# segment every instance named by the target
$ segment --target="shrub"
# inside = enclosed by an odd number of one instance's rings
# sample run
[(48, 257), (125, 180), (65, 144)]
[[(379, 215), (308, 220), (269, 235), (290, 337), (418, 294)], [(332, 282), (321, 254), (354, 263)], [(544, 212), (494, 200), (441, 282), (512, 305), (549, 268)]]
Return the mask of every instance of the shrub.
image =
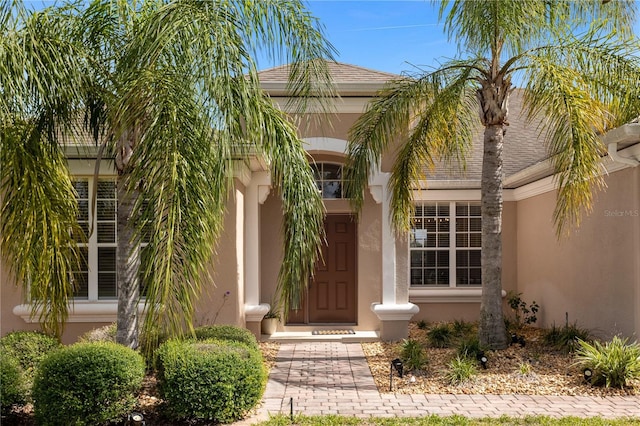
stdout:
[(197, 340), (208, 340), (215, 339), (232, 341), (246, 344), (255, 349), (259, 349), (257, 341), (254, 335), (247, 329), (235, 326), (227, 325), (213, 325), (209, 326), (205, 326), (196, 328), (195, 332)]
[(59, 341), (52, 337), (39, 332), (31, 331), (16, 331), (8, 334), (0, 339), (0, 353), (3, 355), (8, 354), (14, 357), (19, 363), (26, 376), (28, 382), (32, 381), (36, 369), (42, 360), (50, 353), (62, 347)]
[(429, 342), (433, 347), (440, 348), (446, 348), (450, 346), (452, 340), (453, 334), (451, 329), (448, 324), (441, 324), (437, 325), (427, 332), (427, 337)]
[(134, 408), (136, 401), (135, 394), (140, 387), (145, 373), (145, 364), (142, 356), (131, 349), (111, 342), (98, 342), (94, 343), (78, 343), (55, 352), (42, 361), (36, 375), (33, 390), (35, 417), (40, 425), (93, 425), (121, 419)]
[(627, 344), (628, 339), (615, 336), (612, 341), (602, 344), (596, 341), (592, 344), (582, 340), (578, 341), (579, 346), (576, 351), (577, 365), (585, 369), (589, 368), (592, 372), (591, 381), (592, 385), (611, 387), (617, 387), (624, 388), (629, 380), (639, 378), (640, 376), (640, 347), (637, 343)]
[(544, 343), (564, 352), (572, 352), (576, 349), (579, 340), (590, 341), (590, 334), (588, 330), (579, 328), (575, 323), (572, 325), (566, 325), (563, 327), (558, 327), (554, 324), (551, 328), (544, 333)]
[(472, 323), (466, 322), (463, 320), (455, 320), (452, 325), (452, 331), (455, 336), (461, 338), (465, 338), (469, 336), (473, 333), (474, 329), (474, 325)]
[(265, 387), (267, 376), (260, 351), (243, 343), (221, 340), (188, 341), (170, 340), (161, 345), (156, 353), (159, 366), (158, 373), (161, 394), (167, 404), (167, 415), (176, 419), (195, 419), (228, 423), (241, 418), (259, 402)]
[(401, 359), (408, 370), (415, 371), (421, 370), (428, 362), (428, 359), (423, 347), (417, 340), (404, 340), (401, 349)]
[(27, 388), (23, 372), (17, 359), (12, 355), (4, 353), (0, 357), (0, 413), (6, 414), (11, 411), (12, 406), (25, 404), (27, 400)]
[(448, 364), (449, 369), (446, 374), (446, 378), (449, 383), (453, 385), (458, 385), (463, 383), (469, 380), (477, 374), (477, 369), (474, 361), (465, 358), (457, 357)]
[(537, 322), (537, 313), (539, 309), (539, 306), (534, 300), (528, 307), (525, 301), (521, 299), (522, 293), (516, 293), (510, 291), (507, 296), (507, 301), (509, 305), (514, 313), (516, 326), (521, 329), (523, 323), (529, 325)]
[(419, 320), (416, 325), (417, 325), (418, 329), (422, 330), (426, 330), (428, 327), (428, 323), (424, 320)]
[(477, 336), (472, 336), (461, 340), (459, 344), (457, 349), (457, 353), (458, 357), (473, 360), (477, 360), (483, 353), (484, 355), (484, 350), (481, 348), (479, 340)]
[(116, 322), (108, 325), (91, 330), (83, 334), (78, 340), (80, 342), (116, 342), (116, 330), (117, 332)]

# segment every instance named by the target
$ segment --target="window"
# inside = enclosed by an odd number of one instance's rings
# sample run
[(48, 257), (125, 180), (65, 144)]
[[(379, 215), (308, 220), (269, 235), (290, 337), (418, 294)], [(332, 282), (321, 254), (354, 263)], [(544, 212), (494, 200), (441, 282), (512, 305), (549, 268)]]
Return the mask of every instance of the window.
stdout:
[(343, 170), (342, 165), (330, 163), (313, 163), (311, 165), (318, 188), (321, 191), (323, 199), (340, 199), (344, 198), (342, 188), (343, 190)]
[(481, 285), (481, 217), (480, 204), (471, 202), (423, 202), (416, 205), (410, 233), (410, 281), (412, 287), (477, 287)]
[(116, 224), (117, 209), (116, 190), (115, 180), (99, 179), (96, 186), (95, 220), (94, 224), (95, 228), (93, 234), (89, 235), (91, 212), (90, 200), (93, 189), (93, 179), (86, 178), (74, 181), (74, 186), (76, 190), (79, 204), (79, 214), (78, 221), (86, 236), (86, 241), (80, 244), (82, 259), (81, 270), (73, 272), (73, 278), (77, 286), (75, 299), (95, 300), (116, 299), (116, 249), (117, 245)]

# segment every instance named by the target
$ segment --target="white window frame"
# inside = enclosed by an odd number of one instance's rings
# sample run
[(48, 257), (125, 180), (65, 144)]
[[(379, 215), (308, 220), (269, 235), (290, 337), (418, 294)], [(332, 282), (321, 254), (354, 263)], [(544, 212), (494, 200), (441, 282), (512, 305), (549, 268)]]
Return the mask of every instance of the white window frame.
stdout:
[[(411, 285), (411, 250), (410, 243), (407, 244), (407, 276), (410, 301), (416, 303), (476, 303), (480, 301), (482, 290), (481, 284), (456, 286), (456, 247), (455, 206), (459, 203), (466, 203), (479, 204), (479, 191), (472, 190), (454, 191), (445, 190), (443, 191), (425, 191), (416, 198), (415, 203), (449, 203), (449, 216), (450, 220), (449, 239), (449, 280), (449, 286), (435, 285), (431, 286), (425, 285)], [(469, 248), (460, 248), (464, 251)], [(433, 248), (437, 250), (438, 246)]]
[[(88, 182), (88, 196), (89, 204), (88, 208), (89, 228), (93, 223), (93, 233), (87, 235), (87, 239), (86, 243), (80, 243), (79, 246), (87, 248), (88, 284), (88, 297), (76, 297), (73, 301), (87, 301), (91, 302), (102, 301), (117, 301), (117, 280), (116, 283), (116, 293), (114, 296), (104, 297), (99, 297), (99, 258), (98, 254), (100, 248), (117, 248), (117, 210), (114, 211), (114, 218), (113, 222), (115, 237), (115, 242), (98, 242), (98, 221), (96, 208), (99, 201), (96, 193), (96, 202), (94, 206), (91, 200), (98, 185), (94, 185), (96, 177), (78, 176), (72, 180)], [(99, 176), (97, 181), (106, 181), (113, 182), (114, 186), (115, 195), (114, 199), (117, 207), (117, 197), (116, 178), (109, 176)]]

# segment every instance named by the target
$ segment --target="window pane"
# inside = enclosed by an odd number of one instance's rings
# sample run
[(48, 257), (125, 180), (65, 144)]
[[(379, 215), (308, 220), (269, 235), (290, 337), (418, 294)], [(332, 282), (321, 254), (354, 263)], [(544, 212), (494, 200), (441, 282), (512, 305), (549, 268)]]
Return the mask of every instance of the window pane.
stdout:
[(323, 179), (328, 180), (342, 179), (341, 178), (341, 171), (342, 167), (340, 165), (323, 163), (323, 171), (322, 175)]
[(481, 215), (481, 206), (478, 204), (473, 204), (469, 206), (469, 215), (472, 216), (476, 216), (480, 217)]
[(116, 291), (116, 272), (98, 272), (98, 299), (115, 298), (117, 294)]
[(437, 254), (437, 264), (438, 268), (448, 268), (449, 266), (449, 251), (438, 251)]
[(77, 198), (80, 199), (88, 199), (89, 197), (89, 188), (88, 181), (86, 180), (75, 180), (77, 181), (73, 181), (73, 186), (77, 194)]
[(449, 285), (449, 269), (439, 269), (438, 271), (437, 284), (440, 285)]
[(116, 231), (115, 227), (115, 223), (111, 222), (98, 222), (97, 225), (97, 237), (98, 243), (115, 243), (116, 241), (115, 235)]
[(456, 232), (468, 232), (468, 219), (466, 218), (457, 218), (456, 221)]
[(436, 270), (435, 268), (431, 269), (432, 268), (428, 269), (424, 269), (424, 284), (429, 285), (433, 285), (437, 283), (436, 280)]
[(456, 272), (457, 280), (457, 285), (468, 285), (469, 283), (468, 270), (467, 268), (457, 268)]
[(466, 234), (456, 234), (456, 247), (464, 248), (469, 246), (468, 241), (468, 235)]
[(415, 208), (415, 211), (414, 216), (417, 217), (423, 216), (423, 208), (422, 204), (418, 204)]
[(426, 239), (426, 231), (419, 229), (415, 229), (417, 230), (412, 231), (411, 238), (411, 247), (422, 247), (425, 245)]
[(473, 250), (469, 251), (469, 266), (476, 267), (480, 267), (481, 265), (481, 251), (479, 250)]
[(422, 285), (423, 283), (422, 269), (411, 269), (411, 284), (414, 285)]
[(88, 299), (88, 272), (73, 272), (72, 279), (74, 287), (74, 297), (80, 299)]
[(431, 216), (435, 217), (436, 215), (436, 205), (434, 204), (426, 204), (424, 207), (424, 215), (427, 216)]
[(411, 267), (422, 267), (422, 261), (423, 257), (421, 251), (412, 251), (411, 254)]
[(468, 254), (469, 252), (465, 250), (460, 250), (456, 252), (456, 263), (457, 267), (467, 267), (469, 264)]
[(437, 207), (438, 215), (438, 216), (443, 217), (448, 217), (449, 215), (449, 205), (447, 204), (438, 204), (438, 209)]
[(97, 199), (116, 199), (116, 187), (114, 181), (103, 180), (99, 180), (97, 186)]
[(311, 168), (313, 173), (314, 178), (316, 181), (320, 180), (321, 176), (321, 165), (317, 164), (311, 164)]
[(436, 247), (436, 234), (427, 234), (427, 242), (426, 246), (429, 247)]
[(447, 248), (450, 246), (449, 235), (448, 233), (439, 233), (438, 236), (438, 247), (441, 248)]
[(460, 217), (461, 216), (468, 216), (469, 214), (468, 204), (466, 203), (457, 203), (456, 206), (456, 216)]
[(469, 284), (472, 285), (481, 285), (482, 281), (481, 278), (481, 269), (479, 268), (470, 268), (469, 271)]
[(97, 221), (106, 220), (115, 220), (116, 212), (116, 205), (115, 201), (109, 200), (98, 200), (96, 204), (97, 214)]
[(469, 246), (472, 247), (481, 247), (481, 234), (479, 233), (474, 233), (469, 235), (469, 242), (470, 242)]
[(77, 217), (79, 221), (88, 221), (89, 219), (89, 201), (87, 200), (79, 200), (78, 203), (78, 209), (79, 209)]
[(479, 232), (482, 230), (481, 225), (481, 218), (471, 218), (470, 221), (470, 225), (469, 230), (473, 232)]
[(438, 219), (437, 228), (438, 232), (449, 232), (450, 228), (450, 222), (448, 218), (440, 218)]
[(429, 267), (435, 267), (436, 265), (436, 252), (434, 251), (425, 251), (424, 254), (424, 266)]
[(322, 189), (322, 197), (328, 199), (337, 199), (342, 198), (341, 183), (338, 181), (324, 181)]
[(98, 272), (116, 272), (116, 247), (98, 247)]

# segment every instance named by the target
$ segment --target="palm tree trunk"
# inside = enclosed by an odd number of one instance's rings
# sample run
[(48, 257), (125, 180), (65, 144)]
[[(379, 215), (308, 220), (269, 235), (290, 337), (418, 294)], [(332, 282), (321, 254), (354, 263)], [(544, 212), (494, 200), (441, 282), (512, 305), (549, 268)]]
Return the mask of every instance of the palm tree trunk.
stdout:
[(139, 260), (139, 249), (133, 238), (134, 230), (132, 218), (133, 208), (140, 191), (129, 191), (127, 187), (127, 178), (130, 168), (130, 161), (133, 151), (136, 134), (135, 130), (131, 132), (124, 132), (119, 141), (119, 147), (115, 162), (118, 173), (117, 188), (117, 198), (118, 202), (117, 215), (117, 248), (116, 259), (117, 293), (118, 300), (116, 338), (117, 343), (134, 349), (138, 347), (138, 316), (139, 286), (138, 282)]
[(507, 338), (503, 316), (502, 305), (502, 287), (501, 283), (502, 265), (502, 245), (501, 232), (503, 201), (502, 153), (503, 147), (503, 124), (494, 124), (486, 127), (484, 134), (484, 148), (481, 189), (482, 209), (482, 249), (481, 254), (482, 276), (482, 292), (480, 316), (479, 336), (480, 344), (495, 349), (504, 349), (507, 345)]
[(120, 344), (136, 349), (138, 345), (138, 312), (137, 308), (139, 299), (138, 271), (139, 267), (139, 250), (137, 244), (133, 244), (133, 226), (131, 226), (131, 217), (137, 194), (127, 191), (123, 177), (119, 176), (117, 184), (118, 198), (117, 233), (117, 249), (116, 260), (118, 305), (116, 341)]

